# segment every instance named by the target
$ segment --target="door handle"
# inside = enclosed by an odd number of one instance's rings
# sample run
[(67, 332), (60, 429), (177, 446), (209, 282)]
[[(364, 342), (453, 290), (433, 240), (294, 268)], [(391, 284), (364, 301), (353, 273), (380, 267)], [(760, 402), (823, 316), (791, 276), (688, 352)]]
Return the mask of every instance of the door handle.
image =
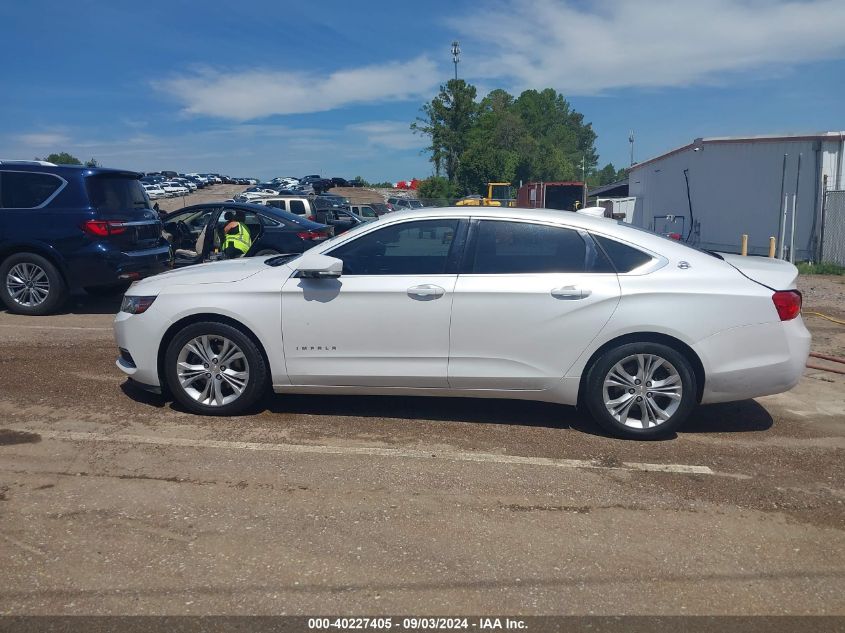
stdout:
[(579, 288), (575, 286), (566, 286), (562, 287), (556, 288), (551, 291), (551, 295), (557, 299), (566, 300), (578, 300), (583, 299), (591, 295), (591, 290)]
[(407, 290), (407, 294), (412, 298), (426, 300), (437, 299), (445, 294), (445, 290), (441, 287), (429, 284), (421, 285), (412, 287)]

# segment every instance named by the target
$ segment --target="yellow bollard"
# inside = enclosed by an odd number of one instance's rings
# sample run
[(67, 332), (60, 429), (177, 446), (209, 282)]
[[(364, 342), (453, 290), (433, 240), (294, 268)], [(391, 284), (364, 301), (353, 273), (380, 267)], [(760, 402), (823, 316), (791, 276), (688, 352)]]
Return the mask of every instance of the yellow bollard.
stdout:
[(769, 252), (768, 257), (770, 258), (774, 258), (775, 254), (776, 244), (776, 238), (774, 237), (770, 237), (769, 240)]
[(747, 234), (743, 234), (741, 240), (742, 238), (741, 249), (741, 255), (743, 256), (747, 256), (748, 248), (748, 236)]

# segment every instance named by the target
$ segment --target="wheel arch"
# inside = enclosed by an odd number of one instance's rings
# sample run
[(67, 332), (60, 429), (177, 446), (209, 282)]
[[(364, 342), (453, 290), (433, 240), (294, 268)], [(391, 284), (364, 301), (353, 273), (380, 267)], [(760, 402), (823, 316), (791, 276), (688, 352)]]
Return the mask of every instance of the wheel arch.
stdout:
[(228, 316), (215, 313), (199, 313), (186, 316), (170, 325), (161, 338), (157, 354), (157, 372), (162, 391), (168, 390), (164, 364), (167, 350), (171, 342), (178, 332), (190, 325), (203, 322), (214, 322), (228, 325), (237, 329), (253, 341), (260, 352), (265, 363), (269, 375), (271, 371), (271, 367), (267, 353), (261, 341), (250, 328), (241, 322)]
[(688, 345), (682, 341), (670, 335), (656, 332), (635, 332), (622, 335), (608, 341), (598, 348), (590, 357), (581, 374), (578, 391), (578, 404), (582, 403), (583, 392), (587, 378), (593, 366), (601, 356), (608, 350), (621, 345), (632, 343), (656, 343), (668, 346), (684, 356), (690, 363), (696, 379), (696, 402), (700, 403), (702, 398), (706, 376), (703, 364), (696, 352)]
[(55, 248), (49, 245), (35, 242), (27, 243), (13, 243), (0, 246), (0, 266), (8, 258), (13, 255), (29, 253), (41, 256), (51, 262), (56, 268), (67, 286), (70, 287), (68, 273), (65, 261)]

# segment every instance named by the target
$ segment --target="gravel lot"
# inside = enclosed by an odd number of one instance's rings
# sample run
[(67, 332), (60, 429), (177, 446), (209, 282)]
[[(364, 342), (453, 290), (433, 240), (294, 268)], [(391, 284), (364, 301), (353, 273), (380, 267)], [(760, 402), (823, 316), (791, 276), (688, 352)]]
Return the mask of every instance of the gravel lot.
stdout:
[[(300, 396), (269, 396), (258, 413), (234, 419), (192, 416), (160, 398), (132, 390), (114, 366), (116, 351), (109, 326), (119, 301), (78, 298), (66, 314), (33, 319), (0, 313), (2, 383), (0, 437), (0, 614), (377, 613), (666, 614), (845, 614), (845, 376), (810, 370), (793, 392), (752, 401), (700, 407), (685, 430), (668, 441), (641, 443), (610, 439), (574, 408), (516, 401)], [(845, 317), (842, 278), (802, 278), (807, 309)], [(845, 328), (808, 315), (816, 351), (843, 355)]]

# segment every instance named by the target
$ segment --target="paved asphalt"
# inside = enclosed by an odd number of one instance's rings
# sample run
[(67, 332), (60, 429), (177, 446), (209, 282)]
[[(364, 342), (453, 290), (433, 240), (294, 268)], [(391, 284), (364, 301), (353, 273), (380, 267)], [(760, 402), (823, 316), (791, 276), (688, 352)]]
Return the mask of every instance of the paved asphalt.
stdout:
[(685, 430), (667, 441), (640, 443), (609, 438), (575, 408), (516, 401), (301, 396), (269, 396), (258, 413), (234, 419), (195, 417), (156, 397), (129, 389), (114, 364), (115, 351), (110, 325), (117, 302), (80, 300), (65, 314), (36, 320), (0, 313), (0, 430), (0, 614), (190, 614), (194, 613), (339, 614), (845, 614), (845, 377), (811, 370), (793, 392), (757, 400), (699, 408)]

